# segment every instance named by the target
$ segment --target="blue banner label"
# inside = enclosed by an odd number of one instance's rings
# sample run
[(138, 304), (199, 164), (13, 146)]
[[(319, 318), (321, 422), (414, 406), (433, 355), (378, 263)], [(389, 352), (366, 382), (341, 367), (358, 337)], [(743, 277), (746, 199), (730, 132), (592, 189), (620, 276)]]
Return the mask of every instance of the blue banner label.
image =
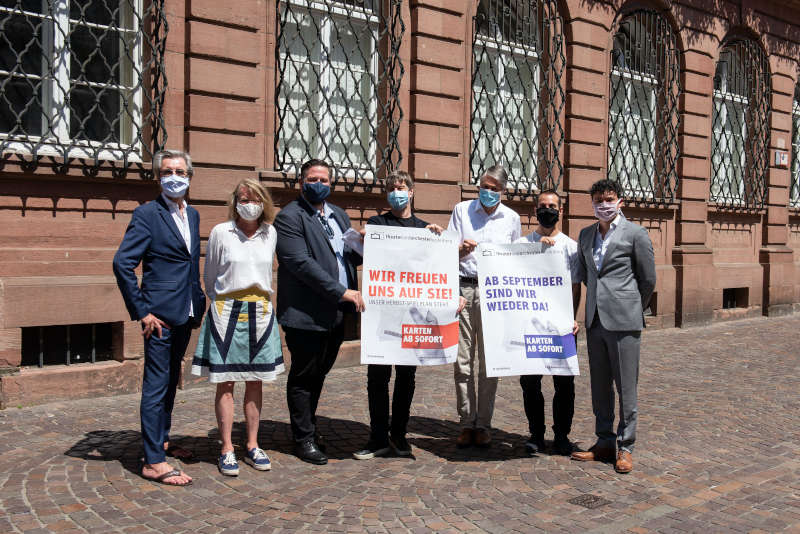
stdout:
[(571, 333), (563, 336), (541, 335), (525, 335), (524, 339), (527, 358), (536, 358), (565, 359), (577, 355), (575, 338)]

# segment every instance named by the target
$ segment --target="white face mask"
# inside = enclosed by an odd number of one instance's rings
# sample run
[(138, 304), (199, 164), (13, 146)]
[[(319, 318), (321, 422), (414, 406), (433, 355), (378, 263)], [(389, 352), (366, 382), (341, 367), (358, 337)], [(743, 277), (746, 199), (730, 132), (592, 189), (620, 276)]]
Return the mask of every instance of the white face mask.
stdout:
[(236, 208), (237, 212), (242, 219), (249, 221), (255, 220), (259, 218), (263, 211), (263, 205), (260, 203), (237, 203)]
[(162, 190), (171, 198), (178, 198), (183, 196), (188, 189), (190, 180), (188, 176), (180, 176), (173, 174), (161, 177), (160, 182)]

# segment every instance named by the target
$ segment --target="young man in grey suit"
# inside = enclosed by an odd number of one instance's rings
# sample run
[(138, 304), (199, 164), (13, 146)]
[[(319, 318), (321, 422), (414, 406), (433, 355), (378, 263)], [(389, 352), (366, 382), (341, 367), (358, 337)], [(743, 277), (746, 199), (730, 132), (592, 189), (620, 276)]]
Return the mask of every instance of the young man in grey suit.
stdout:
[[(623, 204), (622, 189), (617, 182), (602, 180), (592, 185), (590, 193), (597, 222), (581, 230), (579, 238), (580, 269), (587, 287), (585, 312), (593, 411), (595, 416), (597, 441), (588, 451), (572, 452), (572, 459), (582, 461), (613, 461), (616, 457), (615, 468), (618, 473), (629, 473), (633, 467), (632, 453), (634, 444), (637, 419), (637, 393), (641, 331), (645, 326), (643, 311), (647, 306), (655, 286), (656, 278), (653, 248), (646, 229), (627, 220), (620, 211)], [(614, 384), (619, 396), (620, 412), (616, 435), (613, 430), (614, 412)]]

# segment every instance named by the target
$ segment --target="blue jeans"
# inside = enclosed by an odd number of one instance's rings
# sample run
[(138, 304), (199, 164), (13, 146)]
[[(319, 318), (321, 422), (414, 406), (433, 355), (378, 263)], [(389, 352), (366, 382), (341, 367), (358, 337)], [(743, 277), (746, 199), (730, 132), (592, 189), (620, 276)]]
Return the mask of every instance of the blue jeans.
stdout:
[(140, 414), (145, 463), (153, 464), (165, 461), (164, 443), (168, 441), (171, 424), (171, 417), (177, 385), (180, 378), (182, 360), (189, 342), (191, 331), (190, 322), (170, 328), (162, 327), (162, 337), (158, 338), (155, 330), (145, 342), (145, 355)]

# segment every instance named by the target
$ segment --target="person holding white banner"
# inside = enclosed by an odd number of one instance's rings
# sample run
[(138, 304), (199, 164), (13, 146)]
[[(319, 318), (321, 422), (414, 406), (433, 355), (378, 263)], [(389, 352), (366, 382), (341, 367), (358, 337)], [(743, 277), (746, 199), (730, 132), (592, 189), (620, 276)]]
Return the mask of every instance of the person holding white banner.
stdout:
[[(537, 200), (536, 218), (539, 224), (534, 232), (516, 241), (518, 243), (543, 243), (563, 252), (567, 268), (571, 275), (572, 289), (573, 314), (577, 314), (581, 293), (581, 276), (577, 242), (560, 231), (559, 219), (563, 213), (562, 199), (555, 190), (548, 190), (540, 193)], [(554, 448), (560, 455), (569, 455), (573, 448), (568, 436), (570, 431), (574, 412), (574, 375), (552, 375), (555, 390), (552, 403), (553, 416)], [(520, 383), (523, 393), (524, 407), (529, 426), (530, 437), (525, 444), (526, 453), (533, 455), (545, 450), (544, 436), (545, 432), (544, 398), (541, 389), (542, 375), (520, 375)], [(573, 336), (578, 333), (578, 325), (575, 320), (573, 328)]]
[(461, 241), (459, 248), (460, 263), (459, 268), (460, 295), (466, 299), (466, 305), (459, 315), (459, 338), (458, 355), (454, 368), (458, 412), (462, 429), (456, 441), (458, 448), (471, 446), (488, 447), (491, 442), (490, 430), (497, 385), (497, 377), (487, 377), (482, 330), (476, 259), (473, 253), (479, 242), (504, 244), (516, 241), (522, 235), (519, 215), (500, 202), (506, 187), (508, 176), (502, 165), (495, 165), (486, 170), (479, 182), (479, 199), (461, 202), (455, 206), (447, 228), (458, 233)]
[[(581, 230), (579, 238), (579, 254), (581, 270), (587, 287), (585, 313), (593, 411), (595, 416), (597, 441), (588, 451), (572, 452), (572, 459), (580, 461), (613, 461), (616, 453), (615, 471), (628, 474), (633, 468), (633, 452), (638, 414), (637, 399), (641, 331), (645, 326), (643, 311), (649, 302), (656, 284), (656, 273), (652, 243), (646, 229), (627, 220), (620, 211), (623, 203), (621, 184), (610, 180), (601, 180), (592, 185), (590, 193), (595, 214), (598, 222)], [(614, 415), (614, 384), (618, 393), (620, 411), (616, 434), (613, 429)]]
[[(367, 375), (368, 382), (367, 387), (370, 418), (370, 438), (365, 447), (353, 454), (355, 459), (363, 460), (386, 455), (393, 449), (398, 456), (411, 456), (411, 447), (406, 438), (406, 433), (415, 386), (416, 365), (395, 365), (395, 379), (391, 415), (391, 428), (389, 409), (389, 383), (392, 372), (392, 365), (369, 364)], [(371, 216), (366, 224), (412, 228), (428, 228), (438, 234), (444, 230), (440, 227), (426, 222), (413, 215), (411, 206), (414, 194), (414, 183), (410, 175), (404, 171), (395, 171), (386, 178), (385, 189), (391, 210), (380, 215)]]

